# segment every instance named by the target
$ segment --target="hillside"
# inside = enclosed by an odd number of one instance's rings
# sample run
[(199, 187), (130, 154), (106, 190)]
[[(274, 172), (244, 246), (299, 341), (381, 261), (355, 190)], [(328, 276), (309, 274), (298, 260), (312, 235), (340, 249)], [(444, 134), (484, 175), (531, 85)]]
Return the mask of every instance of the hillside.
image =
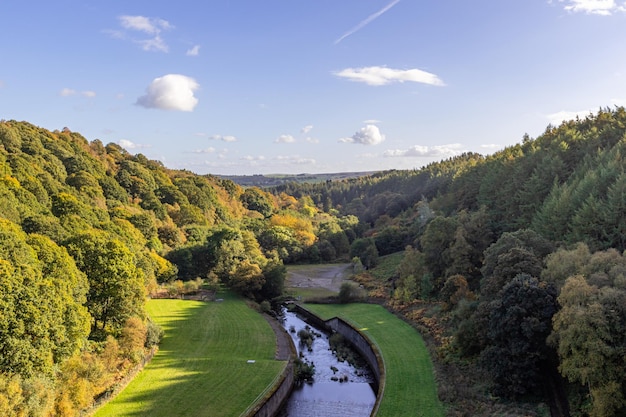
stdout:
[[(202, 287), (208, 291), (222, 284), (266, 308), (284, 296), (285, 264), (351, 261), (357, 279), (377, 301), (406, 318), (428, 338), (440, 376), (440, 394), (451, 415), (492, 415), (507, 408), (538, 416), (548, 403), (554, 415), (617, 416), (626, 414), (626, 374), (623, 357), (626, 341), (626, 110), (617, 108), (601, 110), (596, 115), (549, 127), (537, 138), (524, 137), (522, 142), (488, 157), (470, 153), (409, 171), (386, 171), (364, 176), (328, 177), (321, 181), (288, 181), (275, 187), (242, 186), (227, 178), (173, 170), (140, 154), (132, 155), (119, 146), (89, 140), (67, 129), (52, 132), (25, 122), (0, 121), (0, 415), (73, 416), (104, 394), (143, 357), (146, 348), (158, 343), (159, 331), (147, 318), (144, 309), (146, 296), (158, 290), (176, 295)], [(380, 256), (394, 254), (394, 265), (376, 272)]]

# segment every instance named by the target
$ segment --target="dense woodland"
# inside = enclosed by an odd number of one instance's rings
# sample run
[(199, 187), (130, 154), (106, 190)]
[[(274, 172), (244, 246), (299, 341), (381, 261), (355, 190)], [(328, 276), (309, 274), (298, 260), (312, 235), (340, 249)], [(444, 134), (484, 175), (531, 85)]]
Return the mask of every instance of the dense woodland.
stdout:
[[(68, 129), (52, 132), (25, 122), (0, 121), (0, 415), (74, 416), (105, 394), (158, 342), (160, 331), (143, 312), (146, 298), (164, 288), (173, 293), (225, 285), (260, 304), (279, 299), (284, 294), (285, 263), (351, 261), (369, 271), (375, 268), (382, 256), (401, 253), (400, 265), (379, 285), (370, 287), (370, 295), (392, 308), (406, 312), (427, 302), (431, 307), (427, 331), (436, 336), (434, 359), (445, 366), (470, 371), (467, 384), (489, 381), (485, 388), (495, 402), (560, 403), (562, 415), (585, 416), (625, 416), (626, 410), (626, 110), (616, 108), (551, 127), (535, 139), (525, 136), (521, 143), (490, 156), (467, 154), (410, 171), (388, 171), (362, 177), (311, 184), (291, 183), (272, 188), (243, 187), (227, 179), (172, 170), (139, 154), (133, 156), (118, 145), (89, 140)], [(451, 415), (489, 415), (476, 404), (481, 401), (456, 387), (439, 387)]]

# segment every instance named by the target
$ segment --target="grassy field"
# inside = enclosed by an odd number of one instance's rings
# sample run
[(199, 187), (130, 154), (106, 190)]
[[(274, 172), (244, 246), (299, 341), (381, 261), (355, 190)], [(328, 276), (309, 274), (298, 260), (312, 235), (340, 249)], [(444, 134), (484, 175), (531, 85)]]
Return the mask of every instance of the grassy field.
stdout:
[(326, 319), (338, 316), (351, 323), (376, 343), (384, 359), (386, 370), (386, 378), (384, 394), (377, 417), (414, 416), (436, 417), (444, 415), (444, 409), (438, 398), (430, 357), (422, 338), (411, 326), (399, 319), (379, 305), (363, 304), (322, 305), (309, 304), (305, 307)]
[[(228, 294), (219, 294), (225, 299), (220, 302), (202, 302), (178, 300), (149, 300), (147, 310), (151, 318), (165, 330), (165, 336), (155, 357), (137, 377), (114, 399), (96, 412), (95, 417), (122, 416), (190, 416), (238, 416), (246, 410), (284, 368), (287, 363), (274, 360), (276, 346), (275, 335), (266, 320), (247, 306), (244, 301)], [(256, 360), (254, 364), (248, 364), (247, 360)]]

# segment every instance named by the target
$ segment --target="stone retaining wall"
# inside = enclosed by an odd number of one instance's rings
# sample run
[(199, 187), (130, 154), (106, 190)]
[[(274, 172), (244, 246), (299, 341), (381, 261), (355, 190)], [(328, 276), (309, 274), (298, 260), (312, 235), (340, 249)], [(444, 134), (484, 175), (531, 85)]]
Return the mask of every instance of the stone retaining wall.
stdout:
[(300, 305), (294, 304), (294, 311), (301, 315), (312, 325), (330, 332), (337, 332), (344, 336), (364, 359), (365, 359), (372, 371), (376, 380), (376, 402), (370, 416), (375, 416), (384, 392), (384, 381), (385, 375), (383, 358), (373, 341), (350, 324), (340, 318), (335, 317), (325, 321)]

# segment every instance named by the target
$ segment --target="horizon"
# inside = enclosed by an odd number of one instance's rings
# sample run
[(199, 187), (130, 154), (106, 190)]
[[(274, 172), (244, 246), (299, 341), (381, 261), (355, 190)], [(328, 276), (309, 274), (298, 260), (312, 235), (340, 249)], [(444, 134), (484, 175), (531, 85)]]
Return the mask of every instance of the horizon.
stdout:
[(76, 0), (20, 2), (9, 0), (2, 29), (5, 61), (0, 71), (0, 119), (25, 121), (52, 131), (66, 126), (87, 139), (119, 144), (132, 154), (141, 153), (171, 169), (185, 169), (198, 174), (226, 176), (327, 174), (420, 169), (429, 164), (470, 152), (488, 155), (521, 142), (525, 134), (535, 139), (550, 125), (595, 113), (602, 108), (626, 105), (626, 55), (620, 52), (626, 42), (626, 2), (589, 0), (536, 0), (529, 2), (412, 2), (408, 0), (385, 0), (297, 2), (235, 0), (197, 4), (188, 0), (175, 2), (139, 0), (135, 2)]

